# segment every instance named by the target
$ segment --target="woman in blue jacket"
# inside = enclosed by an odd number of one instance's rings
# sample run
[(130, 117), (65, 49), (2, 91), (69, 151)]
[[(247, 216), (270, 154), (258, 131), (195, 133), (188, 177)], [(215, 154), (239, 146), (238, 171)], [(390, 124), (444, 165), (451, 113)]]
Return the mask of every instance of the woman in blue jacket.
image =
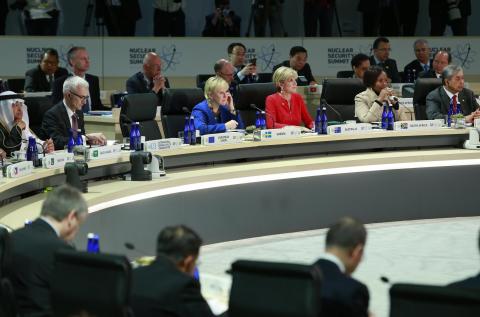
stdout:
[(192, 115), (194, 116), (195, 128), (200, 131), (200, 135), (216, 133), (220, 133), (236, 129), (243, 129), (244, 125), (242, 121), (239, 112), (234, 108), (233, 99), (229, 91), (229, 85), (222, 77), (215, 76), (208, 79), (205, 84), (204, 93), (206, 99), (195, 106), (192, 111)]

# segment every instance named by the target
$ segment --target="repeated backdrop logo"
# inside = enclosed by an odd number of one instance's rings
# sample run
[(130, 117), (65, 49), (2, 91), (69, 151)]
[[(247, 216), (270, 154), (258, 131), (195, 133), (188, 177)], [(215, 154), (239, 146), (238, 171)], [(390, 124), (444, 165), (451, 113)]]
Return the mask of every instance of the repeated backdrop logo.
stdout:
[[(261, 46), (260, 51), (256, 54), (257, 60), (261, 61), (260, 65), (262, 73), (263, 72), (268, 72), (272, 71), (273, 67), (281, 62), (279, 62), (280, 53), (275, 49), (275, 45), (273, 43), (265, 46)], [(255, 53), (255, 49), (253, 49), (253, 52), (249, 52), (253, 55)], [(256, 56), (252, 56), (251, 58), (255, 57)], [(257, 65), (259, 65), (258, 62)]]
[[(44, 51), (52, 47), (25, 47), (25, 55), (26, 53), (25, 59), (27, 67), (30, 68), (35, 67), (40, 61), (42, 57)], [(70, 48), (74, 46), (72, 43), (67, 45), (60, 45), (57, 49), (59, 56), (59, 66), (69, 68), (67, 57), (67, 53), (70, 49)]]
[(161, 48), (149, 47), (137, 47), (129, 48), (129, 54), (128, 58), (129, 60), (128, 64), (131, 66), (135, 66), (135, 68), (140, 68), (139, 66), (143, 64), (144, 55), (150, 52), (155, 52), (161, 57), (162, 61), (162, 71), (166, 72), (170, 70), (171, 71), (175, 71), (177, 66), (181, 63), (182, 52), (178, 51), (175, 44), (174, 46), (173, 44), (169, 46), (162, 46)]

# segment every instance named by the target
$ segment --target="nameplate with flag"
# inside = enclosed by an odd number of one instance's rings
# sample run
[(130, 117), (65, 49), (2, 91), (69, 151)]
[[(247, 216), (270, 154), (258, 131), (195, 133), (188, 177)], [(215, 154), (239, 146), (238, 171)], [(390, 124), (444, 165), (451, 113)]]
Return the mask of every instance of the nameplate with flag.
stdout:
[(123, 147), (119, 144), (114, 144), (116, 145), (109, 145), (96, 147), (88, 148), (86, 150), (85, 156), (87, 161), (105, 159), (112, 158), (120, 156), (121, 152), (121, 147)]
[(244, 138), (244, 134), (239, 132), (224, 132), (226, 133), (210, 134), (209, 134), (201, 136), (201, 144), (209, 146), (213, 145), (234, 144), (240, 143), (242, 142)]
[(172, 149), (179, 148), (182, 144), (182, 140), (179, 138), (169, 138), (165, 139), (162, 139), (145, 141), (144, 144), (144, 150), (147, 151), (155, 151)]
[(327, 127), (327, 133), (330, 135), (351, 134), (358, 134), (367, 132), (372, 130), (372, 125), (369, 123), (349, 123), (351, 124), (332, 125)]
[(31, 161), (24, 161), (20, 162), (4, 166), (3, 169), (3, 175), (8, 178), (16, 178), (28, 175), (32, 173), (34, 169), (33, 162)]
[(429, 120), (407, 121), (398, 121), (394, 123), (394, 130), (397, 131), (409, 131), (424, 130), (441, 129), (444, 123), (444, 120), (440, 119), (436, 119), (438, 120)]
[(51, 154), (46, 154), (42, 159), (42, 166), (45, 168), (50, 169), (63, 167), (67, 162), (73, 162), (74, 160), (74, 154), (63, 151), (58, 151), (60, 152), (49, 153)]
[(253, 135), (254, 137), (254, 141), (266, 141), (282, 139), (288, 139), (297, 138), (301, 136), (301, 128), (295, 127), (286, 127), (279, 129), (272, 129), (258, 130), (254, 131)]

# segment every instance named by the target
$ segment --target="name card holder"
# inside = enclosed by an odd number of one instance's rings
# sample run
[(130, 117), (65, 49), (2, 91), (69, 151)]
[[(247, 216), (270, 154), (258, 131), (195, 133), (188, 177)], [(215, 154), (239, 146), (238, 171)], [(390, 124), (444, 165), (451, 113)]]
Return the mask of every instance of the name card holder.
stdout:
[(3, 176), (9, 178), (16, 178), (28, 175), (32, 173), (34, 168), (33, 163), (32, 161), (24, 161), (20, 162), (4, 166), (3, 169)]
[(432, 130), (441, 129), (443, 125), (444, 121), (445, 120), (439, 119), (437, 120), (430, 120), (408, 121), (399, 121), (394, 123), (394, 130), (397, 131), (409, 131), (428, 130)]
[(359, 134), (367, 132), (372, 130), (372, 125), (369, 123), (352, 123), (350, 124), (334, 125), (328, 126), (327, 131), (329, 135), (351, 134)]
[(224, 132), (226, 133), (209, 134), (201, 136), (201, 144), (203, 145), (210, 146), (214, 145), (233, 144), (237, 144), (243, 142), (244, 138), (244, 134), (243, 133), (235, 132)]
[(58, 151), (60, 152), (49, 153), (51, 154), (46, 154), (42, 159), (42, 166), (45, 168), (50, 169), (63, 167), (67, 162), (74, 162), (74, 154), (63, 151)]
[(285, 127), (287, 128), (277, 129), (272, 129), (258, 130), (254, 131), (253, 135), (254, 137), (254, 141), (266, 141), (282, 139), (288, 139), (297, 138), (301, 136), (301, 130), (300, 128), (292, 127)]
[(90, 148), (87, 148), (86, 151), (85, 156), (87, 161), (96, 160), (106, 159), (120, 156), (121, 152), (121, 149), (122, 145), (118, 144), (114, 144), (116, 145), (109, 145)]
[(161, 139), (155, 140), (145, 141), (144, 146), (144, 150), (147, 151), (153, 151), (164, 150), (173, 149), (181, 147), (183, 141), (179, 138), (168, 138), (166, 139)]

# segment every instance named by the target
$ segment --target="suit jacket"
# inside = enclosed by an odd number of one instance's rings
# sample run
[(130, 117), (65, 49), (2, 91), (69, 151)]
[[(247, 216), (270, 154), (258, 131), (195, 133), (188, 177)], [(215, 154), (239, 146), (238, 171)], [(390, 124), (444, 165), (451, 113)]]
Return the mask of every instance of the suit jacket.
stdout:
[(166, 316), (187, 317), (214, 316), (205, 300), (200, 293), (200, 284), (190, 276), (178, 270), (173, 263), (168, 258), (161, 256), (157, 256), (157, 259), (150, 265), (133, 270), (131, 301), (131, 307), (136, 317), (145, 317), (156, 316), (161, 317)]
[[(415, 79), (419, 77), (420, 75), (420, 73), (425, 72), (425, 71), (420, 62), (416, 59), (415, 59), (404, 67), (403, 82), (408, 82), (408, 78), (407, 78), (409, 70), (410, 71), (411, 71), (415, 70), (416, 78), (413, 79)], [(432, 68), (432, 60), (430, 60), (429, 63), (429, 72)]]
[(480, 274), (477, 275), (460, 281), (459, 281), (452, 283), (447, 286), (451, 287), (468, 289), (480, 289)]
[(258, 74), (253, 75), (249, 75), (243, 76), (243, 78), (241, 80), (238, 74), (246, 65), (241, 65), (237, 67), (235, 67), (235, 70), (234, 79), (237, 83), (242, 84), (244, 84), (255, 83), (259, 81), (259, 77)]
[(72, 247), (58, 237), (56, 233), (48, 223), (40, 218), (22, 228), (15, 231), (11, 234), (12, 258), (11, 267), (8, 272), (8, 275), (11, 280), (21, 315), (24, 316), (51, 316), (50, 299), (50, 284), (54, 266), (54, 256), (55, 252), (61, 249), (71, 249)]
[[(360, 93), (355, 96), (355, 116), (362, 122), (368, 123), (371, 122), (377, 122), (381, 121), (383, 109), (384, 108), (375, 101), (378, 97), (374, 90), (370, 88), (366, 88), (368, 89)], [(403, 108), (399, 108), (398, 110), (393, 110), (395, 117), (395, 121), (406, 121), (411, 119), (405, 112)]]
[(232, 26), (227, 26), (219, 19), (215, 25), (211, 24), (214, 17), (214, 13), (206, 16), (205, 19), (205, 26), (201, 36), (210, 37), (236, 37), (240, 36), (241, 19), (238, 15), (234, 14), (231, 16), (232, 20)]
[[(428, 119), (444, 119), (448, 112), (449, 107), (450, 103), (450, 99), (444, 89), (444, 86), (440, 86), (429, 93), (426, 98), (426, 111)], [(465, 115), (469, 115), (479, 107), (475, 98), (473, 91), (465, 88), (458, 94), (458, 102), (460, 103), (462, 112)]]
[[(46, 112), (44, 115), (42, 123), (42, 130), (44, 131), (44, 135), (50, 137), (54, 141), (55, 150), (63, 150), (68, 143), (69, 137), (69, 132), (71, 128), (70, 119), (64, 105), (63, 101), (61, 101)], [(81, 129), (83, 135), (85, 134), (84, 123), (84, 116), (82, 111), (76, 111), (77, 116), (78, 120), (78, 128)]]
[(435, 71), (431, 68), (427, 71), (428, 72), (423, 71), (419, 74), (419, 78), (439, 78), (436, 75)]
[(16, 125), (12, 127), (10, 131), (0, 122), (0, 148), (4, 150), (9, 157), (11, 153), (20, 149), (22, 144), (22, 132), (20, 128)]
[[(138, 0), (122, 0), (120, 3), (120, 8), (122, 15), (134, 21), (136, 21), (142, 18), (140, 6)], [(109, 14), (108, 10), (108, 6), (105, 1), (97, 1), (98, 5), (96, 5), (95, 10), (95, 17), (101, 17), (105, 18)]]
[[(39, 65), (36, 67), (31, 69), (26, 72), (25, 77), (25, 81), (24, 90), (27, 92), (42, 92), (51, 91), (52, 88), (47, 80), (46, 75), (41, 69)], [(54, 74), (54, 80), (68, 75), (68, 71), (60, 66)]]
[(393, 83), (400, 83), (401, 79), (399, 75), (396, 61), (393, 59), (388, 58), (385, 62), (378, 64), (376, 62), (374, 56), (370, 56), (370, 62), (372, 66), (375, 65), (381, 66), (384, 70), (389, 78), (391, 79)]
[[(91, 102), (91, 110), (104, 110), (109, 108), (104, 107), (101, 101), (100, 96), (100, 92), (99, 79), (97, 76), (89, 74), (85, 74), (85, 79), (89, 84), (89, 91)], [(52, 103), (55, 104), (63, 100), (63, 84), (67, 77), (73, 75), (69, 73), (69, 75), (59, 78), (54, 81), (52, 92)]]
[(217, 133), (221, 133), (226, 131), (225, 123), (231, 120), (235, 120), (238, 124), (237, 129), (244, 129), (244, 125), (238, 109), (236, 115), (232, 114), (224, 105), (219, 107), (220, 116), (217, 122), (213, 112), (208, 105), (207, 100), (203, 100), (192, 109), (192, 115), (194, 118), (195, 128), (199, 130), (201, 135), (208, 134)]
[(334, 263), (325, 259), (321, 259), (313, 264), (321, 269), (323, 278), (321, 288), (321, 316), (349, 317), (368, 316), (369, 294), (368, 288), (362, 283), (341, 272), (338, 266)]
[[(299, 78), (297, 78), (297, 85), (302, 86), (307, 86), (312, 81), (316, 81), (312, 73), (310, 65), (307, 63), (305, 63), (304, 67), (300, 70), (297, 71)], [(290, 63), (289, 60), (287, 60), (281, 63), (273, 67), (272, 74), (280, 67), (282, 66), (286, 67), (290, 67)], [(303, 76), (306, 80), (306, 81), (302, 80), (299, 76)]]
[[(147, 85), (143, 72), (138, 72), (133, 75), (127, 79), (126, 86), (126, 90), (128, 94), (143, 93), (148, 93), (152, 92)], [(165, 90), (160, 90), (157, 94), (158, 101), (158, 105), (163, 107), (165, 98), (164, 99)], [(170, 89), (170, 85), (168, 79), (165, 77), (165, 87)]]

